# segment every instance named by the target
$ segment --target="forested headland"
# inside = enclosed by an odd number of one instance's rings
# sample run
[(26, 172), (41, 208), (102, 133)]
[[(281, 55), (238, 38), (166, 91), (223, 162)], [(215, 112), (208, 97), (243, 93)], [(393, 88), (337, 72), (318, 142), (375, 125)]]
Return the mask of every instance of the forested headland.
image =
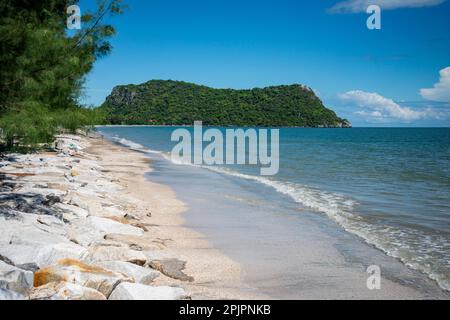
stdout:
[(115, 87), (100, 109), (106, 113), (107, 122), (113, 124), (192, 125), (194, 121), (201, 120), (205, 125), (226, 126), (271, 126), (304, 127), (349, 127), (350, 123), (346, 120), (340, 118), (331, 110), (326, 108), (321, 101), (310, 88), (299, 84), (275, 86), (245, 90), (223, 89), (215, 89), (182, 81), (160, 80), (153, 80), (139, 85), (127, 85)]

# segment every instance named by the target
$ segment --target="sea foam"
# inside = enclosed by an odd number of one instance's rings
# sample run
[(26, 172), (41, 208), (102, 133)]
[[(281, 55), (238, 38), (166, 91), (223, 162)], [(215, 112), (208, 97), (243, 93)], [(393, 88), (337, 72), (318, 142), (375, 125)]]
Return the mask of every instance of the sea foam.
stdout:
[[(450, 252), (438, 244), (444, 243), (444, 246), (450, 246), (444, 237), (434, 236), (425, 233), (421, 234), (419, 230), (400, 229), (395, 227), (372, 223), (362, 215), (358, 215), (358, 201), (344, 195), (296, 183), (285, 181), (280, 181), (273, 178), (251, 175), (239, 172), (226, 168), (214, 166), (195, 165), (191, 163), (184, 163), (177, 161), (173, 161), (169, 153), (152, 150), (132, 141), (115, 136), (113, 140), (134, 150), (150, 153), (158, 154), (166, 160), (178, 165), (185, 165), (207, 169), (222, 174), (253, 181), (271, 187), (278, 192), (288, 196), (301, 205), (312, 210), (326, 215), (348, 232), (360, 237), (366, 242), (378, 248), (390, 256), (398, 259), (411, 268), (423, 272), (438, 283), (444, 290), (450, 291), (450, 276), (447, 271), (448, 267), (445, 262), (450, 260)], [(436, 263), (436, 255), (441, 256), (440, 260), (445, 264)]]

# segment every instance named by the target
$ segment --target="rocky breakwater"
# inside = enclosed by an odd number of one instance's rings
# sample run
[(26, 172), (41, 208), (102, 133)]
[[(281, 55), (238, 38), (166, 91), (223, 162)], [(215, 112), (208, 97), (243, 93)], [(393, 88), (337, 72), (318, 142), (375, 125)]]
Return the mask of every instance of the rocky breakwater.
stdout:
[(0, 299), (29, 299), (33, 300), (52, 299), (84, 299), (93, 300), (116, 299), (189, 299), (185, 289), (169, 285), (154, 285), (155, 278), (164, 277), (175, 279), (180, 283), (194, 281), (192, 277), (184, 273), (185, 262), (164, 254), (150, 240), (151, 213), (129, 194), (124, 194), (122, 183), (102, 167), (96, 156), (85, 151), (91, 141), (85, 137), (74, 135), (57, 136), (54, 151), (26, 155), (12, 154), (0, 157)]

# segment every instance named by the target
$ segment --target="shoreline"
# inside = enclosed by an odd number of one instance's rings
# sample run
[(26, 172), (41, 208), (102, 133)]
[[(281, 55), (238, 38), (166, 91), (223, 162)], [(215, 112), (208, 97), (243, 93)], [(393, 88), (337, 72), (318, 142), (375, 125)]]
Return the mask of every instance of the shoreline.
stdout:
[[(380, 250), (368, 244), (362, 239), (344, 230), (333, 221), (324, 216), (300, 208), (286, 196), (282, 195), (286, 205), (294, 210), (274, 206), (271, 196), (278, 197), (269, 186), (255, 185), (251, 182), (194, 167), (176, 166), (165, 160), (155, 162), (155, 171), (151, 173), (149, 178), (174, 189), (181, 200), (191, 205), (186, 214), (187, 226), (204, 234), (214, 246), (242, 265), (244, 282), (275, 299), (448, 299), (450, 296), (424, 274), (410, 269), (397, 259), (390, 257)], [(370, 265), (380, 265), (382, 270), (382, 290), (369, 290), (366, 286), (366, 282), (370, 275), (365, 271)], [(210, 203), (214, 203), (214, 210), (210, 210)], [(257, 187), (258, 192), (248, 191)], [(301, 210), (301, 215), (296, 214), (295, 210)], [(262, 196), (254, 197), (260, 191)], [(204, 181), (208, 181), (207, 188)]]
[(29, 300), (101, 300), (206, 299), (248, 299), (267, 298), (245, 288), (240, 281), (240, 266), (217, 250), (211, 247), (201, 234), (184, 227), (182, 214), (186, 208), (168, 187), (147, 180), (144, 175), (151, 170), (149, 158), (140, 152), (123, 147), (97, 137), (86, 137), (70, 135), (57, 136), (56, 146), (57, 152), (46, 152), (24, 155), (9, 155), (1, 160), (0, 180), (2, 204), (0, 210), (0, 299)]
[[(243, 285), (240, 280), (240, 265), (210, 245), (202, 234), (186, 227), (183, 215), (187, 209), (186, 205), (177, 198), (173, 190), (167, 186), (153, 182), (146, 177), (147, 173), (152, 172), (151, 164), (152, 160), (143, 152), (134, 150), (105, 139), (101, 144), (101, 156), (109, 158), (104, 152), (111, 153), (110, 147), (117, 148), (120, 153), (120, 158), (123, 159), (123, 153), (131, 152), (130, 158), (143, 164), (139, 169), (133, 170), (132, 177), (129, 177), (130, 172), (122, 173), (116, 173), (117, 177), (123, 181), (133, 182), (125, 189), (135, 197), (147, 203), (152, 209), (151, 221), (153, 225), (154, 238), (169, 240), (163, 251), (170, 256), (176, 257), (187, 262), (185, 272), (196, 280), (191, 283), (184, 283), (183, 287), (189, 292), (192, 299), (260, 299), (269, 297), (253, 293), (249, 287), (249, 292), (242, 292)], [(177, 285), (181, 282), (165, 277), (159, 277), (154, 284), (169, 285)], [(92, 153), (99, 153), (98, 149)]]
[[(337, 297), (344, 298), (360, 297), (364, 299), (382, 298), (389, 299), (414, 299), (449, 298), (448, 293), (438, 287), (437, 283), (419, 271), (413, 270), (397, 259), (389, 256), (384, 252), (352, 233), (347, 232), (333, 220), (315, 213), (308, 214), (312, 219), (301, 218), (309, 210), (299, 208), (297, 203), (286, 197), (285, 201), (289, 202), (302, 211), (302, 215), (283, 213), (290, 218), (284, 229), (275, 227), (281, 220), (274, 219), (264, 233), (258, 232), (258, 226), (264, 227), (264, 220), (273, 213), (261, 212), (261, 207), (246, 207), (242, 201), (244, 189), (238, 190), (234, 197), (237, 201), (225, 201), (236, 186), (228, 182), (234, 179), (237, 184), (249, 183), (248, 188), (253, 189), (257, 187), (258, 192), (274, 194), (271, 188), (225, 175), (195, 167), (174, 165), (164, 157), (157, 155), (148, 155), (153, 158), (155, 171), (150, 174), (149, 179), (164, 185), (169, 185), (177, 194), (179, 198), (191, 207), (186, 214), (187, 226), (204, 234), (213, 245), (230, 257), (244, 265), (244, 274), (251, 275), (250, 283), (244, 278), (245, 282), (267, 293), (268, 285), (273, 292), (277, 287), (281, 290), (274, 295), (268, 294), (273, 298), (321, 298), (332, 299)], [(314, 286), (314, 280), (320, 284), (320, 279), (310, 280), (306, 271), (302, 280), (309, 286), (313, 285), (315, 293), (307, 292), (300, 286), (290, 291), (287, 296), (280, 293), (283, 286), (293, 286), (296, 279), (302, 278), (300, 270), (313, 267), (307, 264), (328, 265), (320, 271), (309, 270), (310, 279), (327, 274), (334, 274), (334, 280)], [(368, 277), (366, 270), (371, 264), (381, 264), (383, 271), (383, 290), (379, 292), (367, 290), (365, 283)], [(297, 268), (279, 268), (274, 272), (270, 273), (274, 261), (292, 264), (286, 257), (291, 255), (297, 257), (299, 253), (312, 258), (295, 261)], [(307, 246), (301, 243), (307, 243), (316, 238), (321, 245), (310, 243), (317, 249), (324, 246), (322, 255), (311, 255)], [(290, 273), (288, 283), (266, 282), (266, 279), (286, 278), (286, 272)], [(302, 238), (296, 249), (281, 243), (287, 243)], [(260, 259), (263, 254), (255, 255), (254, 252), (271, 251), (270, 256)], [(129, 141), (124, 143), (138, 144), (142, 150), (146, 150), (142, 140), (137, 142)], [(253, 199), (253, 195), (247, 194), (251, 202), (263, 202), (267, 199)], [(325, 289), (334, 286), (343, 290), (336, 290), (333, 295)], [(287, 239), (283, 236), (288, 230), (294, 238)], [(269, 246), (259, 247), (258, 241), (265, 241)], [(315, 231), (305, 230), (305, 224), (310, 224)], [(296, 220), (300, 223), (293, 228), (291, 224)], [(214, 210), (210, 210), (209, 204), (214, 203)], [(327, 225), (323, 228), (317, 228), (317, 225)], [(298, 232), (306, 234), (299, 238)], [(272, 206), (270, 201), (263, 206)], [(317, 220), (316, 223), (311, 224), (311, 220)]]
[[(0, 159), (0, 197), (13, 196), (0, 207), (0, 298), (25, 299), (187, 299), (309, 299), (448, 299), (448, 293), (437, 291), (434, 285), (392, 258), (364, 243), (348, 246), (354, 237), (340, 230), (321, 229), (315, 221), (284, 215), (261, 219), (257, 212), (240, 205), (219, 190), (231, 190), (218, 179), (216, 194), (226, 202), (225, 211), (215, 202), (214, 210), (205, 202), (206, 208), (191, 205), (186, 194), (179, 196), (180, 188), (191, 188), (191, 195), (201, 190), (196, 186), (199, 182), (185, 176), (184, 168), (166, 167), (157, 179), (156, 170), (161, 163), (146, 153), (97, 136), (88, 137), (64, 135), (57, 139), (56, 147), (60, 151), (16, 156), (16, 160)], [(369, 291), (366, 287), (366, 264), (374, 258), (390, 271), (382, 276), (383, 291)], [(14, 271), (18, 278), (6, 279), (2, 273)], [(290, 257), (297, 257), (296, 264), (285, 265)], [(229, 205), (229, 200), (235, 204), (236, 213)], [(28, 207), (20, 202), (27, 196)], [(167, 182), (167, 175), (172, 181), (179, 188)], [(292, 236), (301, 240), (292, 244)], [(317, 215), (310, 215), (315, 219), (323, 219)]]

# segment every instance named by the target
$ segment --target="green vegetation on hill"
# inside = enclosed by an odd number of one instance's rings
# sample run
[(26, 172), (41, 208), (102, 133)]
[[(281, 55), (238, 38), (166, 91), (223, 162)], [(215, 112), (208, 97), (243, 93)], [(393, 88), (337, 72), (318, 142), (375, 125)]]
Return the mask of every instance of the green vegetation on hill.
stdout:
[(326, 108), (312, 90), (302, 85), (296, 85), (277, 86), (247, 90), (217, 89), (179, 81), (171, 81), (153, 80), (140, 85), (128, 85), (115, 87), (100, 109), (107, 113), (107, 121), (114, 124), (192, 125), (194, 121), (201, 120), (206, 125), (235, 126), (288, 126), (311, 127), (346, 127), (351, 126), (349, 122), (336, 116), (334, 112)]

